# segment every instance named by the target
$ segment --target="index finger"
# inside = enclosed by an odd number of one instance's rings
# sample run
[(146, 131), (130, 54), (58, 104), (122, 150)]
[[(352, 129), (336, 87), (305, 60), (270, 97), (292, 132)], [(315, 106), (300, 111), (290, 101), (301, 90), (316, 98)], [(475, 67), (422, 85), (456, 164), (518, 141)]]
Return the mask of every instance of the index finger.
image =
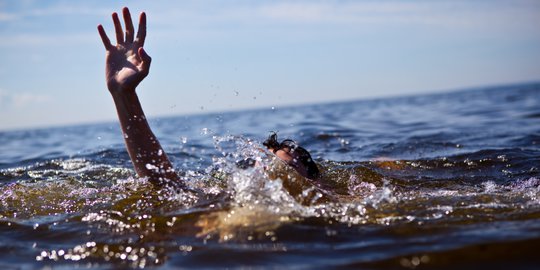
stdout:
[(145, 12), (142, 12), (140, 15), (139, 19), (139, 23), (137, 35), (135, 42), (137, 42), (141, 45), (139, 46), (143, 46), (145, 41), (146, 35), (146, 16)]
[(97, 28), (100, 36), (104, 45), (106, 50), (109, 50), (112, 46), (108, 37), (102, 25), (100, 23)]

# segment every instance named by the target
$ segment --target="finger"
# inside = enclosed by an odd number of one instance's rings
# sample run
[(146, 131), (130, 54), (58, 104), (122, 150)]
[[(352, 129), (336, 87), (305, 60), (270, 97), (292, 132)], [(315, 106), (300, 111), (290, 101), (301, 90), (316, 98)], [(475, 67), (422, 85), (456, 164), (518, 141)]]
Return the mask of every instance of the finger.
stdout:
[(117, 44), (123, 44), (124, 42), (124, 38), (121, 24), (117, 14), (116, 12), (112, 14), (112, 17), (115, 29), (117, 41)]
[(145, 48), (140, 47), (138, 50), (139, 58), (140, 56), (141, 60), (149, 65), (152, 59), (151, 58), (146, 52), (144, 49)]
[(140, 15), (139, 19), (139, 23), (137, 37), (135, 41), (136, 42), (137, 42), (141, 45), (139, 46), (144, 46), (144, 44), (146, 36), (146, 15), (143, 11)]
[(138, 50), (139, 57), (141, 58), (142, 62), (141, 66), (141, 70), (146, 74), (148, 74), (152, 58), (151, 60), (151, 58), (141, 46)]
[(124, 7), (122, 11), (123, 11), (124, 22), (125, 24), (126, 29), (125, 34), (125, 42), (130, 43), (134, 42), (133, 41), (134, 35), (134, 29), (130, 13), (128, 8), (126, 7)]
[(97, 29), (98, 29), (99, 34), (101, 38), (106, 50), (109, 50), (112, 46), (108, 37), (102, 25), (98, 25)]

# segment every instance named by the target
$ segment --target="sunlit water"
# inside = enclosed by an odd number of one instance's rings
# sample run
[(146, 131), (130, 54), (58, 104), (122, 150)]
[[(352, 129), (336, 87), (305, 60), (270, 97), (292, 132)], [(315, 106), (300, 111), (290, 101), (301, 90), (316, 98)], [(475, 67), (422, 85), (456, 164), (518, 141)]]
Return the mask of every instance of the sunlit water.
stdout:
[[(0, 269), (49, 268), (70, 269), (74, 267), (108, 268), (251, 267), (328, 268), (333, 267), (378, 269), (385, 268), (447, 267), (535, 268), (540, 264), (540, 84), (531, 84), (440, 94), (285, 108), (157, 119), (150, 123), (190, 190), (158, 189), (134, 175), (117, 123), (7, 132), (0, 133)], [(307, 181), (262, 150), (261, 143), (273, 131), (277, 131), (281, 139), (292, 138), (311, 152), (323, 171), (323, 179), (318, 182)], [(255, 168), (241, 169), (235, 163), (249, 157), (259, 161)]]

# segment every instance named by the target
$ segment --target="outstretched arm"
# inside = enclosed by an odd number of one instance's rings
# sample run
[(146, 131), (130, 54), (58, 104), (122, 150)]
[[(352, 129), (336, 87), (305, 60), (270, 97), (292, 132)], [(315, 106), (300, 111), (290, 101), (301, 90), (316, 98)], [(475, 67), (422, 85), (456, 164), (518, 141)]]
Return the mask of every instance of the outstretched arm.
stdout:
[(106, 78), (107, 86), (113, 98), (116, 108), (124, 137), (127, 150), (137, 173), (141, 177), (148, 177), (154, 184), (162, 184), (168, 181), (179, 182), (179, 178), (174, 171), (171, 163), (149, 126), (135, 90), (138, 84), (148, 75), (151, 61), (150, 57), (143, 48), (146, 35), (146, 16), (144, 12), (140, 14), (138, 31), (136, 37), (128, 8), (122, 10), (125, 26), (125, 35), (117, 13), (112, 14), (115, 29), (117, 44), (112, 45), (102, 25), (98, 25), (98, 30), (106, 50)]

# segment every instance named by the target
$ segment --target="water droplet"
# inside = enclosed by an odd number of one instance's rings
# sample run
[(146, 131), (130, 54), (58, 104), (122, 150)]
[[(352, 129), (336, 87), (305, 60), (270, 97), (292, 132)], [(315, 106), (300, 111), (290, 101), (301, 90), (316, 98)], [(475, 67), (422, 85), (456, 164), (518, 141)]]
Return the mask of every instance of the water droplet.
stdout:
[(419, 258), (415, 256), (415, 258), (414, 256), (411, 260), (412, 265), (414, 266), (418, 266), (420, 263), (420, 258)]

